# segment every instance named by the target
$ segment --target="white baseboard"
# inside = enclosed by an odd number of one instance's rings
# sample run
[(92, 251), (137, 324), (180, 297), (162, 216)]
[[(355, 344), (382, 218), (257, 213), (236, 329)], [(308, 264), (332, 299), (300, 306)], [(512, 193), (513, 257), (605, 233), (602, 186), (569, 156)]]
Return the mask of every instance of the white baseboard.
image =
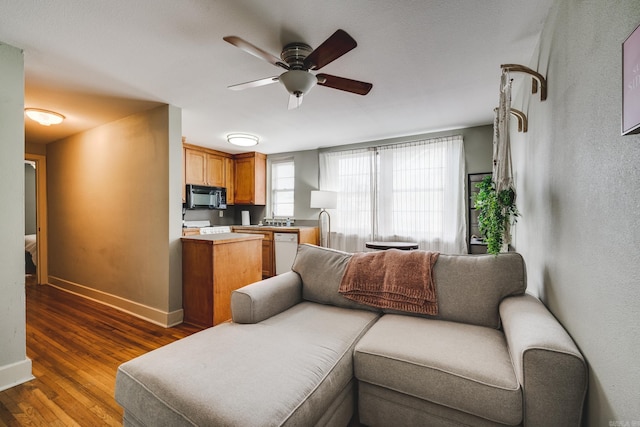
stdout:
[(167, 312), (114, 295), (59, 278), (52, 276), (48, 276), (48, 284), (57, 288), (111, 307), (127, 313), (152, 323), (166, 328), (178, 325), (183, 321), (183, 309)]
[(24, 360), (11, 364), (3, 366), (0, 366), (0, 391), (6, 390), (17, 385), (27, 382), (35, 378), (32, 374), (32, 364), (31, 359), (25, 358)]

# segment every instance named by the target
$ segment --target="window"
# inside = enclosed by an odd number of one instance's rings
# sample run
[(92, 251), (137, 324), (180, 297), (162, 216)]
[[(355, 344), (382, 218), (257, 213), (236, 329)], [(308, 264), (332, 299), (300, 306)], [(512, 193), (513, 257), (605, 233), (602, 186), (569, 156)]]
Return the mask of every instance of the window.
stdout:
[(457, 136), (346, 151), (324, 152), (320, 154), (320, 189), (338, 191), (338, 208), (332, 214), (332, 247), (347, 251), (363, 251), (365, 242), (370, 240), (395, 241), (417, 241), (421, 249), (436, 250), (446, 253), (465, 253), (465, 245), (464, 153), (461, 135)]
[(290, 218), (294, 216), (294, 199), (295, 169), (293, 159), (283, 159), (281, 160), (274, 160), (271, 164), (271, 205), (273, 216), (278, 217)]

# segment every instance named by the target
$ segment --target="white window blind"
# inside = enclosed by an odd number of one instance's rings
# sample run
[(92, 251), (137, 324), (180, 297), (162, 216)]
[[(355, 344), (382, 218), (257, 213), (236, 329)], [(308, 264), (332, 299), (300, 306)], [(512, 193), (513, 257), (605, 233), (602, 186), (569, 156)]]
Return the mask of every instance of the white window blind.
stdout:
[(294, 211), (295, 167), (293, 159), (274, 160), (271, 165), (271, 206), (274, 217), (294, 217)]
[(332, 247), (351, 252), (364, 250), (364, 242), (371, 240), (394, 241), (413, 241), (418, 243), (421, 249), (439, 251), (445, 253), (465, 253), (465, 175), (464, 150), (461, 136), (456, 136), (362, 149), (320, 153), (320, 189), (338, 191), (338, 207), (332, 214)]

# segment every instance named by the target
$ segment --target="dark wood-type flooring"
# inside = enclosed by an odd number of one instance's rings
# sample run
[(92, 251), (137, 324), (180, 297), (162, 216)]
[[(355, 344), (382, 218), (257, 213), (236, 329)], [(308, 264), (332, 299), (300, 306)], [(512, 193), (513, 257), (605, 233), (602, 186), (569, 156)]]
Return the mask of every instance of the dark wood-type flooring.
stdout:
[(28, 284), (26, 288), (27, 297), (26, 324), (27, 356), (32, 360), (35, 379), (7, 390), (0, 392), (0, 426), (79, 426), (122, 425), (122, 410), (113, 398), (116, 369), (123, 362), (198, 331), (199, 329), (185, 324), (165, 329), (109, 307), (48, 286)]

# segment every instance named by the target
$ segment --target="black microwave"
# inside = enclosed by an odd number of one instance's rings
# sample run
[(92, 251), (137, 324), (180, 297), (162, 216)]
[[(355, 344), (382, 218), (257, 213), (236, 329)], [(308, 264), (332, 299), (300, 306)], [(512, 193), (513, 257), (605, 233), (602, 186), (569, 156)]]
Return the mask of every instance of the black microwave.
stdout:
[(186, 209), (217, 209), (221, 210), (227, 208), (226, 188), (222, 187), (218, 187), (204, 186), (188, 184), (186, 187)]

